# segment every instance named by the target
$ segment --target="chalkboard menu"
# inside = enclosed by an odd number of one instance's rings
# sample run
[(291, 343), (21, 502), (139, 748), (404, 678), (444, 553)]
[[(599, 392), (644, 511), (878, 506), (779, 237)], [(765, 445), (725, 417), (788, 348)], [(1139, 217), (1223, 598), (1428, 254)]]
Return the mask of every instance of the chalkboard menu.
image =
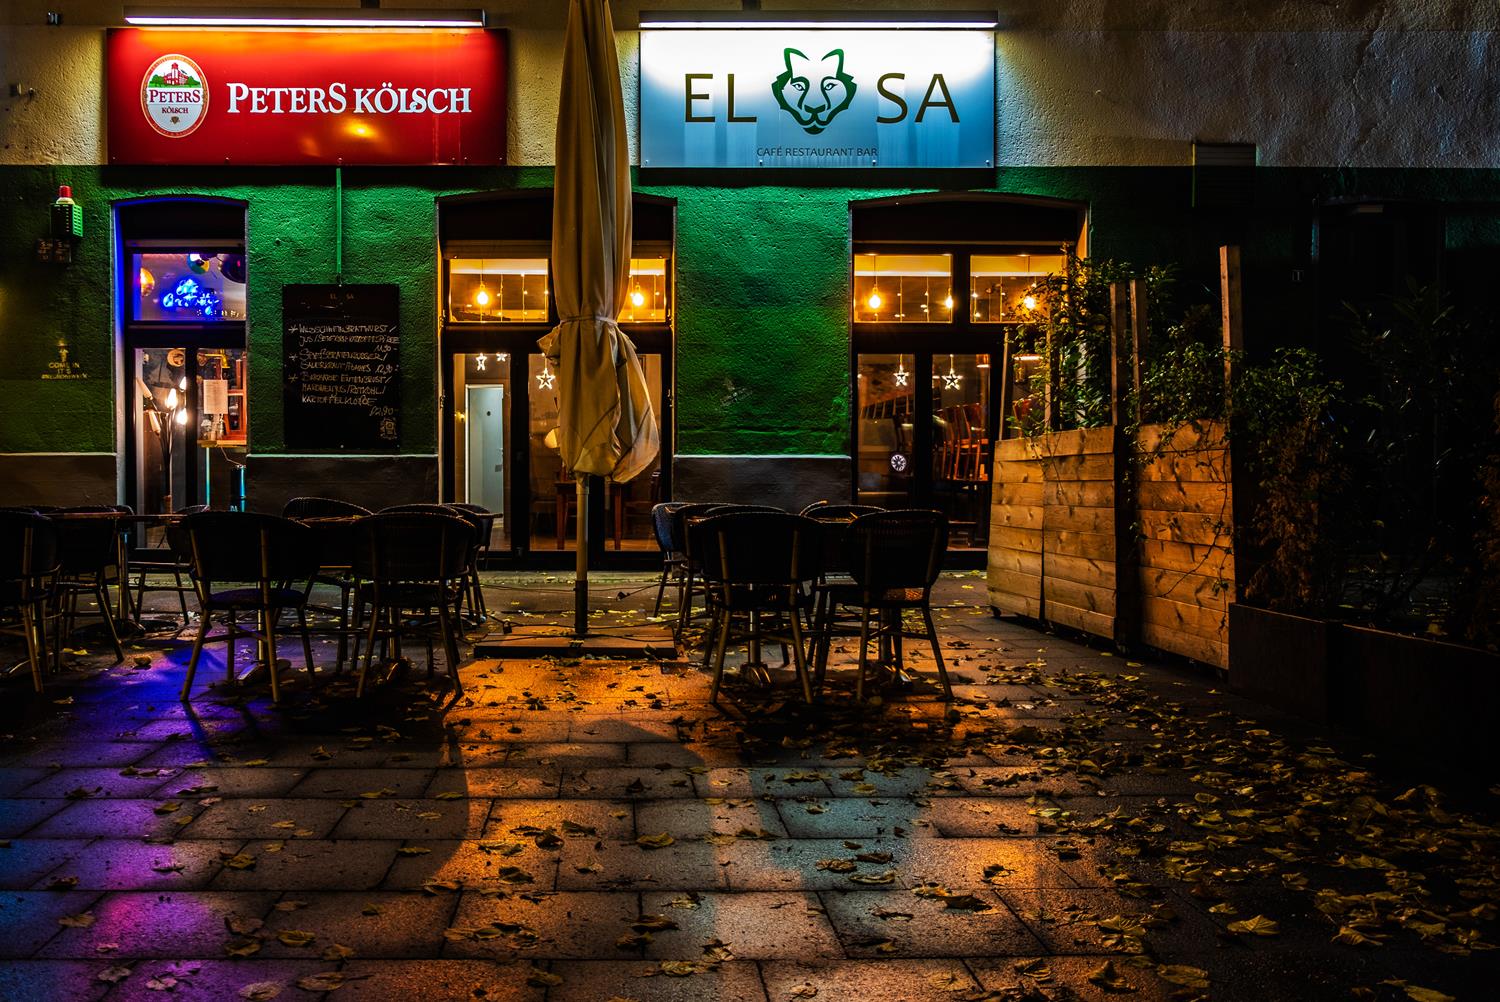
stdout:
[(301, 284), (283, 286), (284, 426), (287, 447), (312, 450), (395, 449), (399, 442), (400, 365), (399, 360), (399, 289), (397, 285), (321, 285)]

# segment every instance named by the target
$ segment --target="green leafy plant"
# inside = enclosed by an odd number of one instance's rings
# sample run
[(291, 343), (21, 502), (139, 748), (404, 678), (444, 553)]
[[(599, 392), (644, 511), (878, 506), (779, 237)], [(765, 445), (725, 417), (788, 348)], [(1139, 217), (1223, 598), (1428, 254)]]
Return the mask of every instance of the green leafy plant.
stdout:
[(1233, 388), (1232, 447), (1240, 453), (1242, 466), (1256, 481), (1257, 501), (1249, 533), (1260, 560), (1241, 586), (1241, 595), (1252, 604), (1278, 611), (1312, 615), (1328, 615), (1341, 594), (1340, 560), (1335, 519), (1330, 519), (1330, 502), (1342, 496), (1348, 477), (1333, 412), (1343, 388), (1326, 377), (1316, 354), (1307, 348), (1279, 349), (1266, 364), (1243, 367)]
[(1357, 354), (1351, 370), (1359, 392), (1351, 393), (1345, 413), (1351, 432), (1348, 453), (1351, 482), (1344, 510), (1350, 561), (1344, 601), (1357, 617), (1390, 628), (1440, 635), (1467, 633), (1471, 588), (1482, 572), (1476, 543), (1482, 531), (1481, 476), (1495, 444), (1488, 432), (1497, 379), (1497, 355), (1492, 327), (1465, 316), (1435, 288), (1411, 283), (1402, 295), (1388, 297), (1373, 309), (1347, 311), (1348, 339)]
[(1032, 366), (1028, 377), (1029, 403), (1011, 422), (1027, 437), (1049, 432), (1045, 404), (1050, 385), (1056, 430), (1101, 427), (1111, 422), (1111, 386), (1110, 373), (1111, 319), (1110, 284), (1137, 276), (1129, 264), (1111, 260), (1089, 260), (1069, 254), (1065, 272), (1049, 275), (1037, 283), (1037, 320), (1019, 326), (1015, 342), (1025, 350), (1042, 356), (1042, 360)]

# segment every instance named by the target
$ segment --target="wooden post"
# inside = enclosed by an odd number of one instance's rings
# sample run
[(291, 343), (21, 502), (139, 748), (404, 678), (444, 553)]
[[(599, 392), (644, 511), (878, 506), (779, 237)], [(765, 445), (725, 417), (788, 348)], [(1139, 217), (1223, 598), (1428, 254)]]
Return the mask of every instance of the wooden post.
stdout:
[[(1225, 389), (1225, 429), (1227, 444), (1225, 459), (1225, 474), (1230, 495), (1230, 541), (1235, 561), (1234, 582), (1239, 583), (1251, 579), (1259, 560), (1259, 549), (1242, 526), (1248, 529), (1256, 502), (1254, 478), (1240, 478), (1241, 466), (1238, 457), (1243, 453), (1236, 446), (1233, 392), (1244, 347), (1241, 256), (1239, 246), (1220, 246), (1221, 317)], [(1240, 590), (1237, 585), (1229, 600), (1235, 601)]]
[(992, 451), (992, 458), (998, 458), (999, 454), (998, 442), (1004, 440), (1013, 404), (1012, 396), (1013, 368), (1013, 350), (1011, 340), (1011, 329), (1007, 328), (1003, 340), (999, 369), (1000, 384), (998, 390), (999, 423), (994, 436), (995, 445)]
[(1136, 536), (1135, 481), (1132, 421), (1127, 413), (1126, 398), (1134, 380), (1134, 331), (1132, 301), (1136, 283), (1117, 282), (1111, 285), (1111, 342), (1110, 361), (1113, 434), (1113, 509), (1115, 588), (1114, 641), (1123, 649), (1130, 649), (1138, 640), (1141, 613), (1138, 546)]
[(1221, 317), (1225, 367), (1226, 413), (1231, 399), (1233, 367), (1236, 357), (1243, 349), (1242, 283), (1240, 250), (1238, 246), (1227, 245), (1220, 247)]
[(1142, 356), (1145, 349), (1148, 326), (1147, 296), (1145, 282), (1140, 279), (1131, 279), (1130, 284), (1131, 314), (1131, 344), (1130, 348), (1132, 360), (1133, 388), (1135, 400), (1135, 420), (1138, 425), (1143, 420), (1141, 395), (1142, 379)]

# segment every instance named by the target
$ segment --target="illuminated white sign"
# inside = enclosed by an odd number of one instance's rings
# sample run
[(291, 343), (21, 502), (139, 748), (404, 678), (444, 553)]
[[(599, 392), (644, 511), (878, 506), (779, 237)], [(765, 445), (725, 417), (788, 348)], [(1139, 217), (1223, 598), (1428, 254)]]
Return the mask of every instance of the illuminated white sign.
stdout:
[(994, 43), (992, 30), (887, 30), (860, 29), (740, 30), (644, 30), (641, 35), (641, 163), (643, 167), (992, 167), (994, 136)]

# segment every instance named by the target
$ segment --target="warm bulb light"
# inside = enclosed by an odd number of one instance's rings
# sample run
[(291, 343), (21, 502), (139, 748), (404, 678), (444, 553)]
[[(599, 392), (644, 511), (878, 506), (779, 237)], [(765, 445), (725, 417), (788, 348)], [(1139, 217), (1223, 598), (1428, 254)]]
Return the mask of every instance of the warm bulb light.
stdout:
[(186, 408), (181, 408), (176, 411), (175, 418), (175, 423), (180, 426), (185, 426), (187, 423), (187, 415)]
[(943, 300), (943, 306), (947, 309), (952, 310), (954, 303), (952, 296), (950, 295)]
[(883, 304), (883, 300), (877, 291), (872, 291), (867, 300), (867, 306), (872, 310), (879, 310)]
[(630, 301), (633, 306), (637, 308), (642, 307), (645, 302), (645, 296), (638, 288), (630, 294)]
[(172, 410), (176, 408), (178, 403), (177, 388), (170, 388), (165, 401), (165, 405), (168, 410)]
[(1023, 307), (1027, 310), (1034, 310), (1037, 305), (1037, 300), (1035, 296), (1027, 294), (1023, 299), (1022, 302)]
[(481, 285), (475, 295), (475, 302), (478, 306), (483, 307), (489, 304), (491, 297), (487, 290)]

